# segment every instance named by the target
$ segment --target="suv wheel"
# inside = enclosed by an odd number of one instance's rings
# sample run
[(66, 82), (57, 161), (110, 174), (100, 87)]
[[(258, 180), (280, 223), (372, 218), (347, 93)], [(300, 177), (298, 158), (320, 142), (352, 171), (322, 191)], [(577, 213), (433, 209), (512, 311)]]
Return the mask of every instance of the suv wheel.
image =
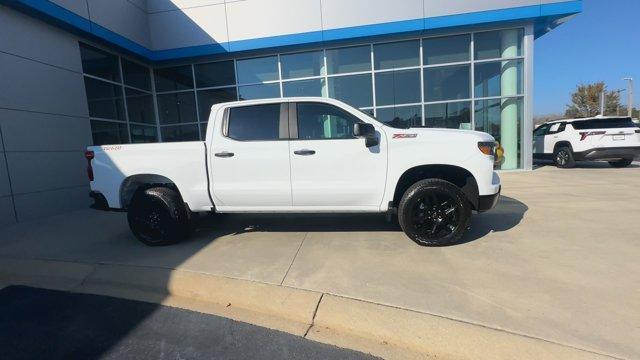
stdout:
[(609, 163), (612, 167), (617, 168), (622, 168), (627, 167), (631, 165), (633, 161), (632, 159), (620, 159), (622, 160), (613, 161), (609, 161)]
[(401, 227), (408, 237), (420, 245), (427, 246), (443, 246), (458, 243), (461, 238), (468, 228), (471, 215), (471, 208), (469, 202), (464, 194), (458, 187), (451, 183), (440, 179), (428, 179), (417, 182), (406, 191), (400, 202), (398, 209), (398, 220)]
[(188, 236), (189, 230), (188, 211), (181, 197), (177, 191), (163, 187), (154, 187), (137, 191), (134, 195), (128, 210), (128, 221), (130, 228), (136, 237), (143, 243), (150, 246), (158, 246), (167, 245), (179, 242)]
[(575, 166), (575, 162), (572, 151), (569, 147), (558, 147), (554, 153), (554, 162), (558, 168), (571, 168)]

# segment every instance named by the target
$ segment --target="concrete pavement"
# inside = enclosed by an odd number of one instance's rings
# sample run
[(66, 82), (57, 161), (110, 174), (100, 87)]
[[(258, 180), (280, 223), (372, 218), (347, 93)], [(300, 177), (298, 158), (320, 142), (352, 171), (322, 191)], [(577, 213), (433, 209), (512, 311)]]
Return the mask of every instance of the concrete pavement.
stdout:
[(637, 218), (640, 213), (640, 168), (613, 169), (598, 165), (567, 170), (544, 167), (531, 173), (503, 173), (504, 196), (496, 210), (473, 217), (471, 231), (462, 244), (444, 248), (422, 248), (410, 241), (393, 225), (386, 223), (382, 216), (346, 215), (299, 216), (216, 216), (202, 220), (194, 239), (166, 248), (148, 248), (138, 243), (128, 231), (124, 214), (82, 211), (0, 230), (0, 257), (16, 259), (50, 259), (85, 263), (120, 264), (165, 269), (177, 269), (238, 279), (354, 299), (444, 319), (453, 319), (465, 324), (477, 324), (487, 328), (622, 358), (640, 358), (640, 348), (636, 340), (640, 337), (640, 274)]

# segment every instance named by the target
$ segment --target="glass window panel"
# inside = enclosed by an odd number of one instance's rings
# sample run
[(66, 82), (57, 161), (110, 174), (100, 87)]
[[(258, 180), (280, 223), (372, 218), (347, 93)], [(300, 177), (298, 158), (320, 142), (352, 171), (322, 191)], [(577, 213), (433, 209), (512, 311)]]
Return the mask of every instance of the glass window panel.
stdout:
[(196, 85), (198, 88), (205, 87), (216, 87), (230, 85), (235, 85), (236, 82), (235, 77), (234, 61), (223, 61), (221, 62), (216, 62), (204, 64), (198, 64), (194, 65), (195, 76), (196, 80)]
[(91, 120), (91, 126), (93, 142), (94, 145), (121, 144), (129, 142), (126, 123)]
[(161, 126), (162, 141), (165, 142), (194, 141), (198, 141), (200, 136), (199, 135), (199, 129), (198, 124), (188, 124), (190, 125), (168, 126)]
[(322, 51), (316, 51), (312, 52), (308, 52), (302, 53), (281, 55), (280, 60), (281, 62), (282, 78), (285, 79), (308, 77), (324, 75), (324, 60)]
[(267, 140), (277, 140), (280, 138), (279, 134), (280, 112), (281, 104), (271, 104), (237, 107), (230, 109), (228, 124), (228, 136), (233, 139), (246, 141)]
[(413, 70), (405, 70), (377, 73), (375, 75), (376, 101), (376, 105), (380, 106), (413, 103), (421, 103), (420, 74), (420, 69)]
[(145, 90), (151, 91), (151, 80), (150, 71), (148, 67), (129, 61), (125, 59), (122, 59), (122, 65), (124, 81), (125, 84), (131, 86)]
[(128, 116), (130, 122), (134, 122), (155, 124), (155, 113), (153, 103), (153, 98), (151, 94), (127, 88), (125, 90)]
[(134, 124), (130, 124), (131, 140), (132, 143), (148, 143), (157, 142), (157, 128), (154, 126), (140, 125)]
[(371, 59), (370, 46), (360, 46), (358, 47), (354, 47), (326, 50), (327, 65), (329, 74), (334, 74), (354, 72), (367, 71), (371, 71)]
[(371, 107), (373, 102), (372, 85), (372, 81), (371, 74), (362, 74), (358, 75), (332, 77), (328, 79), (328, 89), (329, 97), (342, 101), (355, 107)]
[(358, 109), (362, 112), (372, 117), (374, 117), (374, 110), (372, 109)]
[(161, 92), (181, 90), (192, 89), (193, 87), (193, 75), (190, 65), (184, 65), (184, 66), (156, 69), (155, 74), (156, 91)]
[(399, 128), (419, 127), (422, 126), (422, 107), (419, 105), (415, 106), (409, 106), (385, 108), (378, 108), (376, 118), (392, 127)]
[(503, 99), (480, 100), (475, 102), (475, 130), (485, 132), (491, 134), (502, 146), (504, 150), (504, 161), (500, 164), (499, 168), (503, 170), (521, 168), (521, 136), (520, 138), (524, 107), (522, 98), (507, 98)]
[(523, 62), (519, 59), (499, 62), (481, 63), (475, 65), (475, 97), (512, 96), (523, 93)]
[(310, 79), (308, 80), (304, 80), (284, 82), (283, 85), (283, 93), (285, 97), (304, 96), (308, 96), (323, 97), (323, 89), (326, 88), (325, 81), (324, 79)]
[(163, 124), (186, 123), (197, 121), (196, 116), (195, 97), (193, 92), (182, 92), (180, 93), (174, 93), (157, 95), (158, 107), (160, 123)]
[(262, 99), (269, 98), (276, 98), (280, 97), (280, 91), (279, 84), (275, 83), (276, 84), (263, 84), (244, 86), (240, 86), (239, 89), (240, 100)]
[(474, 37), (475, 57), (476, 60), (491, 59), (498, 58), (522, 56), (522, 49), (523, 29), (510, 29), (506, 30), (494, 31), (487, 32), (475, 33)]
[(95, 76), (113, 81), (120, 82), (120, 74), (118, 61), (118, 57), (114, 55), (88, 45), (80, 43), (80, 50), (83, 72)]
[(423, 60), (425, 65), (429, 65), (469, 61), (470, 59), (470, 43), (471, 37), (468, 33), (463, 35), (444, 37), (431, 38), (423, 40)]
[(438, 128), (463, 129), (471, 130), (471, 102), (451, 102), (453, 103), (425, 104), (425, 127)]
[(237, 97), (236, 87), (226, 88), (206, 90), (201, 90), (197, 91), (200, 120), (202, 122), (208, 121), (209, 116), (212, 105), (225, 102), (236, 101)]
[(425, 101), (429, 102), (434, 101), (438, 101), (460, 99), (465, 99), (470, 97), (470, 65), (458, 65), (452, 66), (430, 68), (424, 69), (424, 87)]
[(106, 119), (121, 120), (125, 120), (121, 85), (116, 85), (106, 82), (87, 77), (84, 78), (89, 111), (89, 115), (92, 117), (97, 117)]
[(380, 44), (374, 45), (374, 61), (375, 69), (386, 69), (419, 66), (419, 50), (420, 46), (418, 40), (411, 40), (413, 41), (408, 41)]
[(272, 56), (270, 57), (265, 57), (249, 59), (239, 60), (236, 62), (238, 78), (238, 84), (258, 83), (268, 81), (277, 80), (279, 79), (278, 70), (278, 60), (276, 56)]
[(354, 138), (353, 132), (354, 124), (359, 121), (356, 117), (341, 109), (332, 105), (320, 103), (297, 103), (298, 139), (312, 140), (321, 139), (347, 139)]

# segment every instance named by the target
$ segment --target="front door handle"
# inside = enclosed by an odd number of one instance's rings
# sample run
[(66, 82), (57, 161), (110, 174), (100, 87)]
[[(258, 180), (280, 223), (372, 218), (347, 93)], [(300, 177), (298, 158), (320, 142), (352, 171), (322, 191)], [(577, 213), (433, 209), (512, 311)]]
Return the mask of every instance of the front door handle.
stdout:
[(299, 155), (305, 156), (314, 155), (316, 152), (313, 150), (304, 149), (295, 151), (294, 150), (294, 154)]
[(224, 152), (215, 153), (214, 155), (217, 157), (226, 158), (233, 157), (234, 155), (234, 153), (230, 152), (222, 151)]

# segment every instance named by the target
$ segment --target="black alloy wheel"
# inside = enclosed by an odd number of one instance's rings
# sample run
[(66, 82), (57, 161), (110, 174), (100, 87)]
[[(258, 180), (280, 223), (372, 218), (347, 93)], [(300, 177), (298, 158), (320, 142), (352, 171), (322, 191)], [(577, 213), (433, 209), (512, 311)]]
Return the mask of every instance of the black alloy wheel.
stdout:
[(406, 191), (400, 203), (398, 210), (398, 220), (405, 233), (418, 244), (430, 246), (439, 246), (455, 244), (460, 240), (468, 228), (471, 214), (471, 208), (468, 200), (462, 191), (455, 185), (446, 181), (438, 179), (428, 179), (417, 182)]

